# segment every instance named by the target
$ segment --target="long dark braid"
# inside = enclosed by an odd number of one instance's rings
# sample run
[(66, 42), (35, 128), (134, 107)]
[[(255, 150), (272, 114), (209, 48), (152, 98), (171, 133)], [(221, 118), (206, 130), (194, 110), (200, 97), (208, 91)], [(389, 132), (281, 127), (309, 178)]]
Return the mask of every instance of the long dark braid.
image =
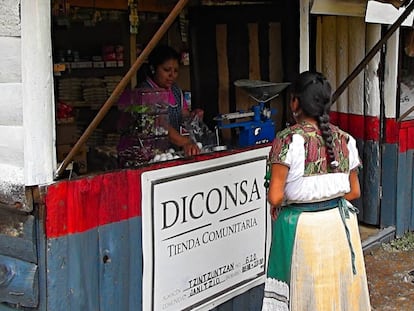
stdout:
[(327, 155), (327, 159), (330, 166), (333, 169), (337, 168), (339, 164), (336, 160), (333, 145), (333, 139), (331, 130), (329, 113), (331, 105), (331, 86), (326, 78), (320, 72), (312, 72), (306, 71), (300, 75), (294, 87), (294, 94), (299, 100), (299, 104), (304, 114), (310, 117), (314, 117), (318, 123), (320, 129), (325, 143)]

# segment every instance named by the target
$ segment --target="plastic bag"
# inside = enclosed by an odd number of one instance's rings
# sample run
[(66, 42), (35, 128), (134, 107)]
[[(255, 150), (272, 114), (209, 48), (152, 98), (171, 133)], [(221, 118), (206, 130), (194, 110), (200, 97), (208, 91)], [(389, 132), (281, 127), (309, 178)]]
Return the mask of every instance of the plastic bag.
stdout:
[(202, 144), (202, 146), (211, 146), (216, 144), (214, 132), (210, 130), (206, 124), (202, 120), (198, 114), (195, 114), (191, 117), (184, 121), (184, 127), (189, 134), (191, 139), (195, 142), (198, 142)]

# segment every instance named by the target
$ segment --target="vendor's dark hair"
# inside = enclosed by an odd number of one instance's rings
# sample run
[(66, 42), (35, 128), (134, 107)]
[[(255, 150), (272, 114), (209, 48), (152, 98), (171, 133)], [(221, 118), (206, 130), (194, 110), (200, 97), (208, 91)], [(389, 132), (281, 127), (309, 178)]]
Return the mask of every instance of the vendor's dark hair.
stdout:
[(335, 158), (335, 154), (333, 148), (331, 127), (330, 126), (330, 119), (329, 115), (331, 104), (331, 93), (332, 89), (330, 84), (323, 74), (316, 72), (305, 71), (307, 72), (302, 72), (293, 86), (293, 96), (298, 98), (300, 108), (306, 116), (315, 118), (319, 125), (326, 147), (328, 164), (329, 162), (331, 168), (335, 168), (339, 165)]
[[(178, 52), (173, 48), (167, 45), (157, 45), (159, 46), (155, 47), (148, 57), (148, 63), (150, 67), (150, 70), (153, 71), (160, 65), (166, 61), (172, 59), (174, 59), (178, 61), (180, 60), (180, 56)], [(153, 74), (153, 72), (150, 73)]]

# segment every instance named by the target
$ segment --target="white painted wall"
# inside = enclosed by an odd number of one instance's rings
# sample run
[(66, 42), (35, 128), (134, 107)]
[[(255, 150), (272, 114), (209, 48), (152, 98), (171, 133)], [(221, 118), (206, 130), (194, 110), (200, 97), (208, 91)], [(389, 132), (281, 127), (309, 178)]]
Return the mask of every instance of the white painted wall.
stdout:
[(54, 103), (52, 46), (51, 37), (51, 0), (31, 0), (21, 2), (21, 9), (22, 25), (21, 29), (22, 45), (22, 87), (24, 138), (24, 180), (26, 185), (37, 185), (53, 182), (53, 172), (56, 167), (55, 144), (55, 126)]
[(20, 18), (20, 1), (10, 0), (3, 0), (0, 7), (0, 113), (0, 204), (11, 205), (15, 202), (20, 202), (25, 203), (24, 190), (24, 165), (23, 154), (24, 150), (23, 135), (23, 114), (21, 68), (21, 41)]
[(397, 93), (398, 81), (398, 65), (399, 43), (400, 32), (398, 28), (395, 33), (391, 36), (387, 42), (386, 47), (385, 62), (384, 85), (384, 94), (385, 116), (387, 118), (396, 118), (397, 115), (396, 110)]
[[(348, 63), (348, 74), (350, 74), (358, 65), (365, 56), (366, 51), (365, 48), (365, 28), (366, 26), (363, 18), (355, 17), (350, 17), (348, 21), (349, 40)], [(349, 85), (347, 89), (348, 95), (348, 101), (349, 101), (347, 113), (359, 115), (364, 115), (364, 71), (361, 71)]]
[(51, 17), (50, 0), (32, 0), (28, 1), (14, 0), (0, 0), (0, 169), (0, 207), (14, 205), (15, 202), (21, 202), (26, 210), (31, 208), (25, 198), (25, 187), (29, 186), (50, 183), (53, 179), (53, 170), (56, 166), (54, 142), (54, 110), (51, 39)]
[[(378, 74), (380, 63), (380, 52), (377, 52), (370, 62), (367, 65), (365, 69), (365, 84), (364, 82), (365, 90), (365, 115), (367, 116), (380, 117), (380, 108), (381, 104), (380, 93), (380, 83)], [(381, 25), (377, 24), (367, 24), (366, 29), (366, 51), (370, 51), (375, 44), (381, 39)]]

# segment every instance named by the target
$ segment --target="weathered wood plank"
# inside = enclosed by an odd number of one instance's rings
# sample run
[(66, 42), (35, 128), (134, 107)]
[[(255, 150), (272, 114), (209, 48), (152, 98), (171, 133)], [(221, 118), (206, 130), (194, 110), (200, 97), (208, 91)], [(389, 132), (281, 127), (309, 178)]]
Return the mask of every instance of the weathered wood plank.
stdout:
[(127, 221), (105, 226), (99, 228), (100, 254), (100, 259), (99, 263), (100, 271), (100, 311), (125, 310), (139, 310), (142, 304), (142, 254), (141, 217), (137, 217)]
[[(372, 120), (379, 120), (380, 110), (380, 90), (378, 73), (381, 54), (377, 53), (368, 64), (365, 71), (364, 94), (365, 98), (364, 103), (364, 113), (365, 117), (375, 117), (367, 119), (370, 122), (365, 122), (364, 136), (366, 140), (363, 153), (364, 171), (364, 202), (363, 221), (369, 224), (378, 225), (380, 221), (380, 183), (381, 173), (379, 164), (380, 162), (379, 138), (380, 127), (379, 122), (372, 122)], [(378, 42), (381, 37), (381, 25), (367, 24), (365, 49), (369, 50)]]
[(310, 61), (309, 56), (310, 42), (309, 33), (309, 4), (310, 0), (301, 0), (300, 3), (300, 38), (299, 51), (300, 49), (299, 56), (299, 73), (304, 71), (309, 70)]
[(21, 126), (23, 122), (22, 109), (22, 92), (20, 83), (0, 83), (0, 125), (13, 126)]
[(283, 82), (283, 61), (282, 44), (281, 23), (269, 23), (269, 77), (271, 82)]
[(21, 39), (18, 37), (0, 37), (0, 47), (1, 45), (0, 54), (0, 83), (18, 83), (22, 81), (21, 78)]
[(74, 234), (48, 240), (47, 260), (48, 264), (47, 286), (48, 298), (48, 310), (59, 310), (63, 311), (76, 310), (142, 310), (142, 241), (141, 232), (142, 226), (141, 217), (135, 217), (128, 220), (98, 227), (79, 234)]
[(261, 80), (260, 65), (259, 45), (258, 32), (258, 24), (256, 23), (249, 23), (248, 25), (249, 47), (249, 79), (256, 80)]
[(380, 175), (381, 173), (379, 165), (380, 161), (379, 156), (380, 158), (379, 141), (365, 141), (363, 153), (363, 166), (364, 176), (363, 182), (364, 186), (363, 199), (363, 221), (368, 224), (375, 225), (379, 225), (380, 215), (379, 213), (380, 209)]
[(19, 305), (27, 307), (36, 307), (38, 302), (38, 269), (37, 265), (23, 261), (10, 257), (0, 255), (0, 268), (2, 272), (0, 279), (0, 301)]
[[(380, 95), (380, 79), (378, 75), (380, 68), (380, 62), (381, 58), (380, 53), (377, 53), (371, 60), (367, 65), (365, 72), (365, 105), (364, 110), (366, 116), (370, 116), (379, 117), (380, 113), (381, 102)], [(369, 51), (381, 38), (381, 25), (377, 24), (367, 24), (366, 29), (366, 50)]]
[(396, 118), (398, 81), (397, 79), (398, 75), (398, 66), (399, 44), (400, 32), (398, 28), (392, 36), (388, 40), (386, 44), (386, 48), (384, 66), (385, 64), (384, 77), (384, 106), (385, 104), (384, 112), (386, 118)]
[(227, 48), (229, 57), (228, 62), (229, 60), (230, 100), (230, 111), (248, 111), (253, 103), (253, 101), (243, 89), (234, 86), (234, 82), (239, 79), (249, 79), (249, 39), (248, 24), (240, 23), (235, 24), (228, 24), (228, 35)]
[[(364, 212), (363, 205), (365, 190), (365, 182), (364, 184), (365, 176), (365, 172), (362, 168), (359, 172), (358, 176), (361, 190), (361, 196), (357, 199), (352, 201), (352, 204), (357, 207), (360, 211), (358, 215), (358, 220), (362, 221), (364, 216)], [(362, 160), (364, 147), (365, 145), (365, 140), (356, 138), (356, 143), (359, 154)]]
[[(270, 41), (269, 30), (271, 23), (267, 24), (263, 23), (258, 23), (258, 31), (259, 35), (258, 36), (259, 52), (260, 74), (262, 80), (266, 81), (270, 81), (269, 63), (270, 59), (270, 50), (269, 46), (270, 44), (269, 39)], [(282, 59), (280, 59), (280, 63), (283, 63)], [(277, 41), (277, 38), (272, 39)]]
[[(410, 160), (408, 157), (407, 152), (399, 152), (398, 155), (397, 182), (396, 193), (397, 193), (396, 208), (396, 233), (397, 237), (401, 237), (405, 233), (407, 232), (410, 226), (411, 218), (410, 220), (411, 211), (408, 205), (408, 198), (412, 193), (412, 188), (409, 188), (405, 185), (409, 184), (407, 171), (411, 169), (412, 157)], [(400, 129), (400, 144), (407, 140), (408, 130), (406, 129)]]
[(9, 256), (26, 261), (34, 263), (37, 263), (37, 258), (35, 232), (34, 216), (30, 215), (26, 215), (22, 213), (12, 212), (6, 210), (0, 209), (0, 253), (3, 255)]
[(0, 24), (0, 36), (16, 37), (20, 37), (20, 1), (12, 0), (2, 0), (0, 8), (0, 21), (2, 21)]
[(100, 310), (99, 305), (99, 251), (98, 230), (94, 229), (81, 234), (70, 235), (55, 239), (48, 239), (47, 260), (47, 291), (48, 295), (47, 304), (47, 310)]
[(335, 1), (327, 0), (317, 0), (313, 2), (311, 13), (314, 14), (337, 15), (352, 16), (364, 17), (365, 15), (366, 4), (366, 0), (355, 0), (351, 1), (347, 0), (339, 0)]
[[(336, 17), (330, 16), (324, 16), (322, 19), (322, 35), (323, 39), (322, 44), (322, 72), (331, 84), (333, 90), (335, 90), (337, 86), (336, 75), (337, 77), (337, 65), (336, 61), (337, 57), (337, 31), (337, 21)], [(337, 111), (337, 105), (335, 102), (332, 106), (332, 111)]]
[(322, 59), (323, 55), (322, 51), (323, 33), (322, 28), (323, 30), (322, 23), (322, 16), (317, 16), (316, 27), (316, 44), (315, 48), (316, 50), (315, 54), (316, 70), (320, 72), (322, 71)]
[[(269, 65), (269, 80), (272, 82), (285, 82), (283, 76), (283, 61), (282, 44), (282, 40), (281, 23), (269, 23)], [(285, 127), (284, 121), (287, 117), (284, 102), (284, 93), (278, 97), (271, 101), (271, 107), (276, 109), (276, 115), (272, 118), (275, 122), (276, 128), (276, 132), (280, 130)]]
[(398, 148), (397, 144), (382, 144), (382, 177), (383, 181), (382, 186), (383, 191), (382, 195), (381, 206), (380, 225), (382, 229), (389, 226), (395, 226), (396, 222), (396, 209), (397, 195), (396, 191), (397, 179), (397, 169), (398, 165), (397, 161), (398, 157)]
[[(220, 114), (225, 114), (230, 112), (229, 95), (229, 74), (227, 52), (227, 28), (226, 24), (217, 24), (216, 27), (216, 47), (217, 59), (218, 81), (218, 110)], [(222, 129), (221, 134), (224, 141), (229, 141), (231, 137), (231, 131), (228, 129)]]
[[(337, 39), (338, 37), (337, 46), (337, 85), (340, 85), (347, 77), (349, 73), (348, 68), (348, 55), (349, 51), (348, 47), (349, 43), (348, 28), (348, 23), (349, 21), (347, 17), (337, 17)], [(348, 128), (348, 122), (347, 118), (348, 108), (348, 92), (343, 92), (337, 100), (337, 106), (338, 112), (341, 112), (339, 122), (339, 126), (343, 128)]]
[[(352, 72), (357, 66), (365, 56), (365, 24), (363, 18), (353, 17), (349, 17), (349, 37), (353, 39), (349, 43), (349, 71)], [(348, 113), (360, 115), (364, 115), (364, 73), (363, 71), (349, 84), (348, 89), (349, 109)]]
[[(409, 194), (407, 197), (408, 202), (407, 207), (408, 210), (410, 215), (409, 230), (412, 231), (414, 230), (414, 191), (412, 191), (414, 184), (414, 149), (411, 149), (407, 151), (407, 160), (408, 164), (407, 177), (407, 182), (406, 186)], [(414, 133), (414, 128), (409, 128), (408, 131), (408, 135), (412, 137), (413, 137)], [(410, 194), (411, 191), (411, 196)]]
[(70, 2), (72, 6), (86, 7), (89, 8), (95, 7), (97, 8), (112, 9), (127, 10), (128, 8), (128, 1), (126, 0), (104, 1), (106, 0), (73, 0)]

